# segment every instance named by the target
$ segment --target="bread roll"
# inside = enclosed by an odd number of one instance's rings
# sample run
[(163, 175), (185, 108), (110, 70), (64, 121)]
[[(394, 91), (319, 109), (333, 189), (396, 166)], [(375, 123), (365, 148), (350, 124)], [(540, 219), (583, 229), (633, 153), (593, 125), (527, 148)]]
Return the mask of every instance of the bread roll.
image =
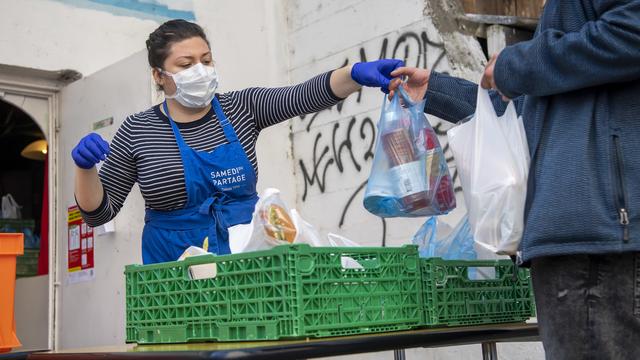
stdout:
[(260, 213), (264, 223), (264, 229), (267, 235), (274, 239), (291, 243), (293, 242), (296, 236), (296, 230), (290, 217), (286, 210), (282, 207), (271, 203), (267, 208)]

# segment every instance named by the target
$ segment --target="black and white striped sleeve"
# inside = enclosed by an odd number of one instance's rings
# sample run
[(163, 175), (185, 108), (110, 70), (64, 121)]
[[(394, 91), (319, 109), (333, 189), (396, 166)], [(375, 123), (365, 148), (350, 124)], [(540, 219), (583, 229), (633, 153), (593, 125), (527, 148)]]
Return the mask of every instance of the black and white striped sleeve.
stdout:
[(330, 86), (330, 79), (332, 72), (331, 71), (312, 78), (302, 83), (290, 86), (274, 88), (250, 88), (240, 91), (240, 95), (248, 105), (256, 121), (257, 131), (297, 116), (317, 112), (332, 106), (343, 100), (335, 95)]
[(99, 171), (99, 176), (104, 189), (104, 193), (102, 202), (96, 210), (88, 212), (81, 209), (82, 216), (89, 226), (99, 226), (113, 219), (118, 213), (136, 181), (136, 164), (131, 149), (132, 140), (129, 119), (128, 117), (116, 133), (110, 145), (110, 152), (106, 160)]

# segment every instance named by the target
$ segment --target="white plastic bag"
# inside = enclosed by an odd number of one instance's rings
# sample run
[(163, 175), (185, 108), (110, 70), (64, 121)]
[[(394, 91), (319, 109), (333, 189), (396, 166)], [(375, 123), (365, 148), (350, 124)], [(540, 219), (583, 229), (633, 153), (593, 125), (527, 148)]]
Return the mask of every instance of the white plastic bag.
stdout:
[(332, 247), (360, 247), (361, 245), (349, 239), (337, 234), (332, 233), (328, 233), (327, 237), (328, 239), (329, 245)]
[(21, 219), (21, 210), (22, 206), (17, 203), (11, 194), (8, 194), (2, 197), (2, 218), (9, 219)]
[(302, 243), (308, 244), (316, 247), (329, 246), (328, 242), (322, 239), (319, 233), (313, 225), (304, 220), (296, 209), (292, 209), (290, 212), (292, 220), (297, 232), (296, 236), (293, 242), (297, 244)]
[(448, 131), (449, 144), (454, 156), (462, 187), (475, 242), (496, 254), (513, 255), (517, 252), (522, 235), (524, 224), (524, 207), (526, 198), (527, 182), (530, 158), (522, 119), (518, 117), (513, 103), (510, 103), (502, 117), (497, 116), (487, 90), (478, 88), (476, 112), (471, 120)]

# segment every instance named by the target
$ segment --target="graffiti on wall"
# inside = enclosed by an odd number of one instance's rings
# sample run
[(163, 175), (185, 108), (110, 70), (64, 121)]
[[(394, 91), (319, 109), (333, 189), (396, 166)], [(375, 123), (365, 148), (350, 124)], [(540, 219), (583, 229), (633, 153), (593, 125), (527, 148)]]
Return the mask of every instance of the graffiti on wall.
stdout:
[[(303, 148), (295, 147), (296, 133), (293, 137), (297, 170), (296, 175), (302, 178), (300, 191), (302, 203), (307, 201), (310, 191), (315, 188), (322, 194), (332, 189), (331, 180), (339, 179), (341, 186), (346, 182), (351, 182), (350, 193), (340, 205), (336, 220), (339, 229), (348, 219), (349, 210), (353, 207), (355, 199), (366, 187), (369, 168), (373, 158), (376, 135), (376, 126), (379, 109), (345, 117), (343, 113), (346, 102), (352, 102), (355, 107), (362, 107), (364, 92), (360, 91), (331, 108), (295, 119), (299, 131), (311, 136), (312, 141), (305, 141)], [(347, 57), (341, 65), (357, 62), (385, 58), (393, 58), (402, 59), (409, 66), (439, 70), (445, 72), (448, 68), (443, 43), (430, 39), (426, 31), (408, 31), (397, 35), (383, 38), (376, 52), (367, 53), (364, 45), (355, 51), (357, 55), (352, 58)], [(431, 123), (442, 142), (449, 164), (453, 160), (446, 142), (446, 126), (441, 122)], [(386, 221), (382, 218), (382, 246), (386, 244)], [(457, 178), (457, 173), (453, 172), (454, 182)], [(337, 170), (333, 176), (327, 176)], [(456, 190), (461, 191), (458, 185)]]

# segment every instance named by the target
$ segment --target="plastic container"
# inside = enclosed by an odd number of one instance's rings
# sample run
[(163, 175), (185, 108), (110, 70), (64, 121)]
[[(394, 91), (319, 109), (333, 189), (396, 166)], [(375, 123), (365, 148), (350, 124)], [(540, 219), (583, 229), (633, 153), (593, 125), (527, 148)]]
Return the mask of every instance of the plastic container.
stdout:
[(18, 256), (16, 262), (16, 277), (25, 277), (34, 276), (38, 275), (38, 265), (40, 249), (26, 249), (25, 247), (23, 256)]
[[(424, 317), (417, 246), (407, 246), (396, 248), (321, 248), (301, 244), (280, 246), (270, 250), (222, 256), (206, 255), (188, 258), (184, 261), (147, 265), (130, 265), (126, 267), (127, 342), (148, 343), (165, 343), (199, 341), (235, 341), (337, 336), (411, 329), (422, 326)], [(190, 279), (190, 267), (210, 267), (197, 273), (215, 274), (213, 278), (194, 280)]]
[(21, 346), (15, 332), (14, 304), (16, 265), (16, 256), (23, 254), (23, 247), (24, 235), (20, 233), (13, 234), (9, 233), (0, 233), (0, 352), (8, 352), (13, 348)]
[[(469, 261), (457, 260), (444, 260), (440, 258), (421, 259), (422, 279), (422, 285), (425, 303), (425, 324), (432, 327), (437, 326), (450, 326), (473, 325), (513, 322), (523, 322), (535, 315), (535, 307), (530, 277), (528, 269), (519, 268), (514, 277), (514, 272), (516, 268), (511, 260), (473, 260)], [(484, 273), (496, 274), (489, 279), (474, 280)]]

